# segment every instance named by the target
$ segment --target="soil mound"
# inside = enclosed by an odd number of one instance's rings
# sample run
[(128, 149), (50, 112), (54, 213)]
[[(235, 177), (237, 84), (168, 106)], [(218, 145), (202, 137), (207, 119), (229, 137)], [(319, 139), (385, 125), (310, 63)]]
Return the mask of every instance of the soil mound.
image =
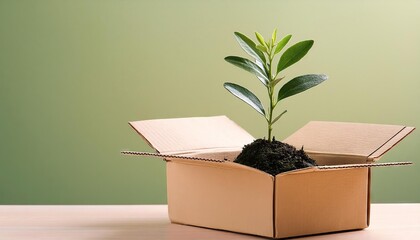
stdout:
[(237, 157), (234, 162), (238, 163), (258, 169), (275, 176), (280, 173), (292, 170), (309, 167), (317, 165), (315, 161), (306, 154), (303, 149), (298, 150), (294, 147), (288, 144), (277, 141), (274, 139), (270, 142), (264, 139), (257, 139), (253, 142), (244, 146), (242, 152)]

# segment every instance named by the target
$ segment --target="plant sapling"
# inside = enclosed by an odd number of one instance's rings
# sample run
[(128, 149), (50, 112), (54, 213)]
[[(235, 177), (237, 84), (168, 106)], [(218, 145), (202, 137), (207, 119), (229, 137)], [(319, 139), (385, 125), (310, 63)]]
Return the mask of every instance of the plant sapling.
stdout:
[[(277, 30), (274, 30), (270, 40), (266, 41), (260, 33), (255, 33), (258, 43), (257, 44), (246, 36), (238, 32), (234, 33), (236, 39), (242, 49), (254, 59), (254, 61), (244, 58), (236, 56), (229, 56), (225, 58), (226, 61), (255, 75), (265, 87), (267, 91), (269, 102), (266, 109), (257, 96), (249, 90), (244, 87), (237, 84), (228, 82), (224, 83), (224, 87), (231, 93), (246, 103), (264, 117), (267, 123), (267, 140), (263, 139), (257, 139), (252, 143), (244, 146), (243, 150), (234, 161), (242, 164), (256, 168), (274, 175), (283, 172), (295, 169), (316, 165), (315, 161), (311, 159), (304, 153), (303, 149), (297, 150), (292, 146), (275, 140), (272, 134), (273, 126), (288, 110), (284, 110), (277, 115), (275, 115), (274, 111), (281, 101), (289, 97), (297, 94), (316, 86), (329, 78), (323, 74), (308, 74), (296, 77), (287, 82), (281, 86), (278, 92), (275, 91), (276, 86), (286, 78), (282, 75), (283, 71), (303, 58), (308, 52), (314, 44), (314, 40), (307, 40), (299, 42), (290, 47), (280, 54), (291, 38), (291, 35), (287, 35), (277, 42)], [(278, 62), (274, 62), (277, 55), (280, 55)]]

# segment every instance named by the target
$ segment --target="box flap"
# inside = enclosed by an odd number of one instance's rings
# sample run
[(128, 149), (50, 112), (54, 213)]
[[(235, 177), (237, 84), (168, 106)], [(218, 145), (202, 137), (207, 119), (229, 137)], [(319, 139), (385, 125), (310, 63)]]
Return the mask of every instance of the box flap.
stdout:
[(183, 118), (148, 120), (131, 122), (129, 123), (149, 144), (152, 147), (161, 153), (182, 153), (207, 149), (220, 148), (241, 148), (255, 139), (251, 135), (231, 120), (225, 116), (215, 116), (213, 117), (205, 117)]
[(413, 131), (414, 127), (409, 127), (393, 125), (369, 124), (359, 123), (331, 122), (313, 121), (307, 124), (289, 137), (283, 141), (299, 148), (304, 147), (304, 150), (308, 152), (343, 155), (366, 157), (367, 162), (378, 159), (407, 135)]

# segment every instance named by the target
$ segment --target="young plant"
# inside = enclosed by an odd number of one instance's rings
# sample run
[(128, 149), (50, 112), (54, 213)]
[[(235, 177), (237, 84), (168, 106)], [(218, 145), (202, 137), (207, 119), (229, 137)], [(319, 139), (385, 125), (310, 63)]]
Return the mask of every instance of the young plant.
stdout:
[(270, 40), (266, 41), (260, 33), (256, 32), (255, 34), (259, 44), (255, 44), (250, 38), (238, 32), (234, 33), (236, 39), (242, 49), (254, 59), (254, 61), (244, 58), (236, 56), (229, 56), (225, 58), (226, 61), (255, 75), (267, 89), (269, 104), (266, 110), (257, 96), (247, 89), (237, 84), (228, 82), (224, 83), (224, 87), (231, 93), (249, 105), (265, 118), (267, 123), (268, 137), (268, 141), (272, 141), (272, 133), (273, 125), (288, 111), (286, 110), (277, 115), (274, 115), (274, 110), (280, 101), (309, 89), (325, 81), (328, 77), (323, 74), (309, 74), (296, 77), (284, 84), (275, 95), (275, 88), (285, 77), (281, 75), (282, 71), (294, 64), (304, 57), (312, 47), (314, 42), (313, 40), (307, 40), (299, 42), (290, 47), (281, 54), (277, 63), (273, 66), (274, 59), (283, 49), (292, 37), (291, 35), (287, 35), (278, 42), (276, 42), (277, 38), (277, 30), (275, 29)]

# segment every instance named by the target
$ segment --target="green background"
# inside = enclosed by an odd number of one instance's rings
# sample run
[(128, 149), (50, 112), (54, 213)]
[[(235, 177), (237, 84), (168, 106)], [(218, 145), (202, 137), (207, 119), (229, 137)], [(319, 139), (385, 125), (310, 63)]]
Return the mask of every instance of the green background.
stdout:
[[(233, 31), (239, 31), (251, 36), (256, 29), (267, 37), (275, 27), (281, 36), (289, 33), (293, 34), (291, 43), (306, 39), (315, 39), (315, 45), (303, 60), (285, 71), (286, 77), (309, 73), (326, 73), (331, 77), (327, 82), (304, 94), (285, 100), (283, 104), (289, 111), (276, 127), (274, 133), (279, 140), (287, 136), (310, 120), (321, 120), (397, 124), (420, 126), (420, 1), (380, 0), (355, 0), (351, 1), (319, 0), (254, 1), (240, 0), (198, 1), (194, 0), (114, 1), (8, 1), (0, 0), (0, 204), (157, 204), (166, 202), (165, 166), (163, 160), (122, 156), (118, 152), (124, 149), (152, 151), (126, 123), (131, 120), (197, 116), (226, 115), (257, 137), (265, 136), (265, 122), (258, 114), (223, 89), (222, 82), (231, 81), (247, 86), (261, 95), (265, 93), (263, 87), (255, 77), (225, 62), (223, 58), (228, 55), (245, 55), (234, 40)], [(420, 170), (420, 132), (415, 132), (384, 157), (382, 161), (413, 161), (418, 163), (410, 167), (379, 168), (373, 170), (372, 202), (420, 202), (419, 174)]]

